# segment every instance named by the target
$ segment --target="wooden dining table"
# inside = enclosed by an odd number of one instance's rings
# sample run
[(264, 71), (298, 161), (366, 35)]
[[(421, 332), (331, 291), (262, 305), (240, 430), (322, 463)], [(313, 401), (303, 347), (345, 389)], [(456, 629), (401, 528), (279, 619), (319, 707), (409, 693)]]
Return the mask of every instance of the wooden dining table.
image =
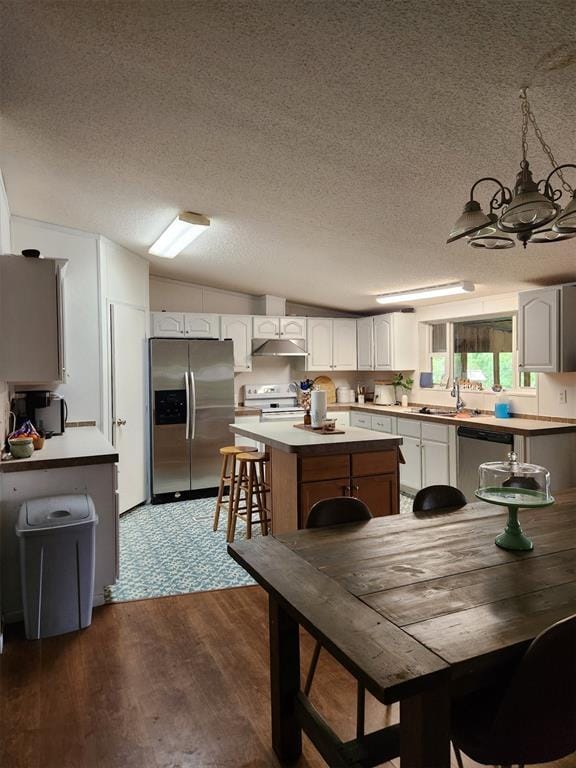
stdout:
[[(505, 525), (506, 511), (482, 502), (472, 503), (459, 510), (419, 516), (409, 513), (352, 524), (241, 541), (228, 545), (229, 552), (269, 594), (269, 607), (272, 746), (281, 762), (291, 763), (301, 755), (301, 735), (303, 729), (330, 766), (372, 766), (399, 755), (406, 768), (450, 768), (450, 708), (454, 694), (472, 691), (507, 673), (535, 637), (549, 625), (576, 612), (576, 488), (557, 494), (556, 503), (547, 509), (521, 510), (520, 522), (535, 543), (533, 551), (506, 551), (493, 542)], [(339, 739), (301, 690), (299, 624), (318, 640), (382, 704), (400, 703), (400, 724), (345, 742)]]

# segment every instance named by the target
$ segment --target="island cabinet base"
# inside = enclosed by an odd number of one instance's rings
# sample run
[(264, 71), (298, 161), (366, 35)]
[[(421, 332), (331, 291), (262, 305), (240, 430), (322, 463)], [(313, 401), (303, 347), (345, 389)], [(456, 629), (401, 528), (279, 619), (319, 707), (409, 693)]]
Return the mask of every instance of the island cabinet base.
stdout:
[(399, 496), (398, 449), (394, 447), (387, 450), (310, 456), (284, 452), (275, 448), (270, 449), (270, 473), (272, 520), (272, 534), (289, 532), (305, 527), (309, 511), (315, 503), (324, 499), (342, 496), (355, 497), (365, 502), (374, 516), (397, 514), (399, 510)]

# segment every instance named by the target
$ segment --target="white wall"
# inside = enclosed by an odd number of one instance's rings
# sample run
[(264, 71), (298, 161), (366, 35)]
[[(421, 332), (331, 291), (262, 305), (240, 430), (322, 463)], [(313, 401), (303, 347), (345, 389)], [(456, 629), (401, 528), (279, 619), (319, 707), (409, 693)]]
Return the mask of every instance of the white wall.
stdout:
[[(110, 304), (126, 304), (149, 312), (149, 262), (143, 258), (104, 237), (99, 237), (99, 253), (101, 296), (101, 337), (103, 384), (101, 395), (102, 430), (108, 439), (112, 439), (111, 415), (110, 346)], [(140, 384), (147, 391), (147, 376), (145, 372)], [(142, 344), (146, 344), (146, 338), (142, 338)]]
[(259, 310), (259, 298), (248, 294), (230, 292), (189, 283), (158, 277), (150, 276), (150, 311), (175, 311), (224, 314), (256, 314)]
[(26, 248), (37, 248), (44, 257), (69, 259), (65, 274), (65, 327), (66, 383), (55, 386), (49, 381), (44, 384), (56, 390), (67, 400), (69, 421), (94, 421), (99, 427), (102, 421), (101, 398), (102, 367), (101, 363), (98, 243), (97, 235), (20, 217), (12, 216), (13, 247), (17, 253)]

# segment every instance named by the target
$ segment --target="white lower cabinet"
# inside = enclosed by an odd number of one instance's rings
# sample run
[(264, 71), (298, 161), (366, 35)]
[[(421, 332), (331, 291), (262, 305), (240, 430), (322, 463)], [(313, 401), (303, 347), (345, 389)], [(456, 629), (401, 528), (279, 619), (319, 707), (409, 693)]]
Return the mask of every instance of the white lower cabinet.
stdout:
[(358, 412), (353, 411), (350, 415), (350, 425), (354, 427), (359, 427), (368, 429), (372, 429), (371, 421), (371, 417), (368, 413)]
[(419, 490), (422, 486), (422, 450), (419, 438), (403, 436), (403, 442), (400, 449), (404, 458), (405, 463), (400, 465), (400, 481), (401, 487), (405, 487), (412, 490)]
[(400, 465), (400, 483), (402, 488), (412, 492), (430, 485), (456, 485), (456, 426), (428, 422), (421, 420), (390, 416), (384, 414), (371, 416), (367, 413), (351, 411), (351, 425), (399, 435), (404, 439), (400, 449), (406, 463)]
[(327, 414), (327, 418), (334, 419), (336, 420), (336, 429), (343, 429), (350, 426), (350, 416), (349, 412), (343, 411), (336, 411), (332, 412), (328, 411)]

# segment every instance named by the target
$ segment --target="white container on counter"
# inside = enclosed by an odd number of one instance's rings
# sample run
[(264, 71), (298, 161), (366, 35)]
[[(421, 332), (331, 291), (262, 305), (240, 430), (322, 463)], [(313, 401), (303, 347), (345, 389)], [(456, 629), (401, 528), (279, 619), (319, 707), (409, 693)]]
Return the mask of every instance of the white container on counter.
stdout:
[(327, 411), (327, 393), (323, 390), (313, 390), (311, 394), (311, 408), (310, 412), (311, 416), (311, 426), (314, 428), (318, 428), (322, 427), (323, 422), (326, 417)]

